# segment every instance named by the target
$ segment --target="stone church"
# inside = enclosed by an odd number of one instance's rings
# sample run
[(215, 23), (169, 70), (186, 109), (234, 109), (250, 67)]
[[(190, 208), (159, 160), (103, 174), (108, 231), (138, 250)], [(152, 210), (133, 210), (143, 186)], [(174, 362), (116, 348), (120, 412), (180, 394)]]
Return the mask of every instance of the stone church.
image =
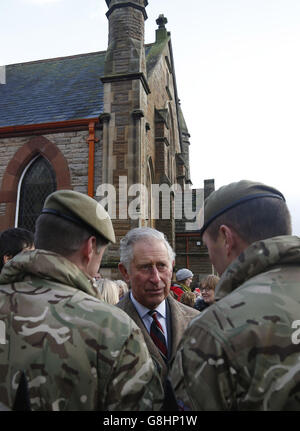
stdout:
[[(6, 83), (0, 87), (0, 230), (15, 226), (24, 227), (33, 231), (35, 221), (39, 214), (46, 196), (57, 189), (71, 189), (85, 193), (103, 203), (110, 212), (118, 241), (131, 228), (139, 226), (152, 226), (164, 232), (177, 253), (176, 268), (189, 267), (198, 275), (210, 273), (212, 269), (205, 250), (195, 229), (189, 231), (183, 223), (184, 215), (179, 219), (175, 217), (176, 197), (180, 194), (190, 197), (190, 206), (194, 201), (189, 165), (189, 135), (180, 104), (176, 82), (172, 49), (171, 36), (166, 27), (167, 19), (162, 15), (158, 16), (154, 43), (144, 45), (144, 40), (147, 0), (106, 0), (109, 26), (109, 38), (107, 50), (79, 55), (10, 65), (6, 67)], [(103, 263), (102, 275), (117, 278), (118, 248), (117, 244), (110, 246)], [(204, 194), (213, 189), (213, 180), (207, 180), (204, 186)], [(188, 199), (183, 198), (179, 206), (187, 205)], [(164, 217), (164, 209), (169, 210), (168, 214)], [(166, 195), (156, 190), (166, 190)]]

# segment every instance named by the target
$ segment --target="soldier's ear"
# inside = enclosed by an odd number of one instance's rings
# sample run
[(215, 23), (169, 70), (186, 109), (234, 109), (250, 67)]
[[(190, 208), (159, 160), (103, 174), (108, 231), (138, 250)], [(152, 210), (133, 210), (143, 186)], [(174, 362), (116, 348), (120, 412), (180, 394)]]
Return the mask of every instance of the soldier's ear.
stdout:
[(128, 284), (130, 280), (130, 278), (129, 274), (126, 268), (123, 263), (119, 263), (118, 268), (124, 279)]
[(5, 264), (10, 260), (11, 260), (13, 256), (11, 255), (4, 255), (3, 258), (3, 263)]
[(234, 233), (231, 228), (226, 225), (221, 225), (219, 229), (219, 233), (221, 236), (221, 243), (225, 251), (227, 256), (229, 256), (230, 255), (235, 244), (235, 237)]
[(89, 262), (91, 260), (93, 253), (94, 248), (95, 250), (96, 242), (96, 238), (92, 236), (85, 241), (82, 247), (82, 252), (85, 259)]
[(235, 230), (226, 225), (221, 225), (219, 230), (221, 235), (222, 235), (222, 245), (228, 258), (233, 259), (240, 255), (243, 250), (248, 247), (249, 244), (246, 244), (238, 234)]

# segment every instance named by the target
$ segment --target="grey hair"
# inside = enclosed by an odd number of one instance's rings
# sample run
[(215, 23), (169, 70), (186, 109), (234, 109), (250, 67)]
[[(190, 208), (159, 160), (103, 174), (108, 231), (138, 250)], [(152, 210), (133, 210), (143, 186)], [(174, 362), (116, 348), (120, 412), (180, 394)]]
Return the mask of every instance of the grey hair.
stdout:
[(114, 280), (114, 282), (119, 286), (117, 287), (122, 288), (124, 293), (127, 293), (129, 290), (127, 283), (123, 280)]
[(140, 228), (135, 228), (129, 231), (124, 238), (121, 239), (120, 244), (120, 262), (124, 265), (128, 272), (129, 272), (131, 262), (133, 258), (133, 245), (139, 241), (144, 240), (155, 239), (160, 241), (165, 244), (170, 262), (171, 265), (175, 258), (175, 253), (163, 233), (155, 229), (147, 227), (142, 227)]

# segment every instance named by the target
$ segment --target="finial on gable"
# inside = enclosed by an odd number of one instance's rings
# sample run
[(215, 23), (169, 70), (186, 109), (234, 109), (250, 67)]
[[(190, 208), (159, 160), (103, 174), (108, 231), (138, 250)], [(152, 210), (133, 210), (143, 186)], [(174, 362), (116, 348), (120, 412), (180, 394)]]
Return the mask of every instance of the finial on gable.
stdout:
[(162, 41), (166, 39), (170, 34), (167, 30), (166, 27), (166, 25), (168, 21), (164, 14), (160, 14), (156, 22), (159, 27), (158, 28), (156, 31), (156, 42), (160, 43)]
[(165, 14), (160, 14), (157, 20), (156, 21), (156, 22), (159, 27), (159, 29), (166, 29), (165, 24), (167, 24), (168, 20), (167, 19), (164, 15)]

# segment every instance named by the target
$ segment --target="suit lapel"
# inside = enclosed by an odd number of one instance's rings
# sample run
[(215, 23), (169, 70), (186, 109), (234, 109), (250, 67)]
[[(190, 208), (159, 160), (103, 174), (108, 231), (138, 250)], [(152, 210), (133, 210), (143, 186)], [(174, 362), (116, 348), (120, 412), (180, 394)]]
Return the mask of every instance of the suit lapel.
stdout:
[(172, 330), (171, 331), (171, 353), (168, 359), (172, 359), (176, 354), (178, 345), (182, 337), (186, 324), (182, 311), (178, 306), (175, 299), (172, 298), (170, 294), (166, 299), (170, 313), (170, 322)]
[(124, 299), (124, 303), (125, 309), (127, 313), (135, 322), (141, 330), (145, 340), (148, 349), (151, 356), (154, 356), (157, 361), (163, 368), (167, 366), (166, 365), (163, 359), (146, 328), (144, 324), (132, 302), (129, 295), (125, 298)]

